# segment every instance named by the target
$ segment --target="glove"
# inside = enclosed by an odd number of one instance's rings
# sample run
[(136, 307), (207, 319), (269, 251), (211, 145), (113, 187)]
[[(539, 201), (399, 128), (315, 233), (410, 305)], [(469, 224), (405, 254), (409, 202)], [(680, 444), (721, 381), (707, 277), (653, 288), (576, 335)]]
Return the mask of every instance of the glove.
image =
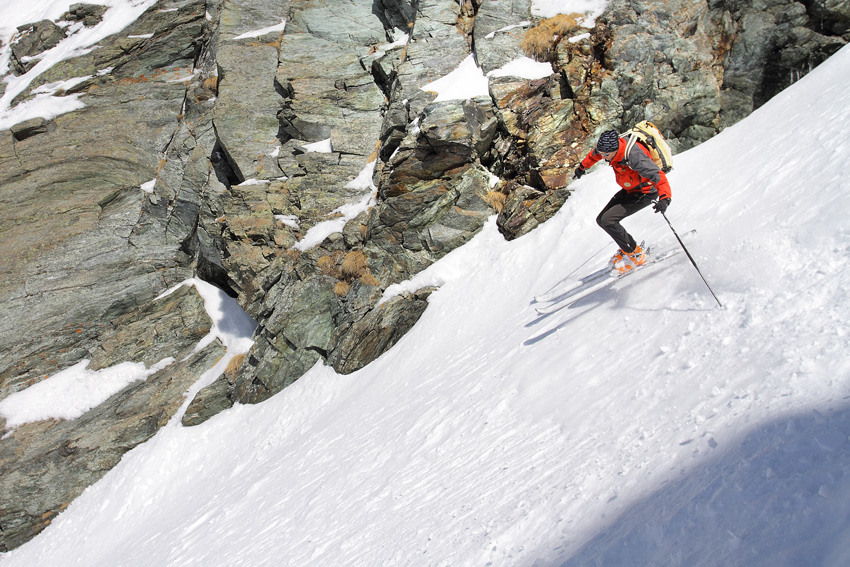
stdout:
[(663, 198), (657, 201), (654, 206), (654, 211), (657, 213), (665, 213), (667, 209), (671, 202), (671, 200), (668, 196), (668, 198)]
[(574, 175), (574, 179), (578, 179), (582, 177), (586, 172), (586, 170), (579, 165), (575, 170)]

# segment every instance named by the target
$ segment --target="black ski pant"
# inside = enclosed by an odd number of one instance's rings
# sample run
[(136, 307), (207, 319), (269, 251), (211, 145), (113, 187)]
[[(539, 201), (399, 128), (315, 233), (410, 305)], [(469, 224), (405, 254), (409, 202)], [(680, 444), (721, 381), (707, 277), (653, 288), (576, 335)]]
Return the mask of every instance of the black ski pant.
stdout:
[(651, 204), (658, 193), (630, 193), (624, 190), (619, 190), (612, 198), (599, 214), (596, 220), (597, 224), (606, 231), (623, 251), (630, 253), (634, 251), (637, 245), (634, 239), (619, 222), (625, 218), (645, 208)]

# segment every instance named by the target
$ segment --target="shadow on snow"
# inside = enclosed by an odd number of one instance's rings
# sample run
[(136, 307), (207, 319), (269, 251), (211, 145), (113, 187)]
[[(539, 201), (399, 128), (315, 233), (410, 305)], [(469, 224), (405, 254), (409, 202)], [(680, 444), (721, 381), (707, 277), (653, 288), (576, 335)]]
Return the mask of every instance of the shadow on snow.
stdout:
[(850, 409), (845, 400), (843, 409), (804, 412), (788, 416), (757, 428), (732, 447), (630, 507), (625, 513), (570, 557), (535, 562), (535, 566), (580, 567), (658, 566), (673, 567), (738, 566), (757, 567), (850, 566)]

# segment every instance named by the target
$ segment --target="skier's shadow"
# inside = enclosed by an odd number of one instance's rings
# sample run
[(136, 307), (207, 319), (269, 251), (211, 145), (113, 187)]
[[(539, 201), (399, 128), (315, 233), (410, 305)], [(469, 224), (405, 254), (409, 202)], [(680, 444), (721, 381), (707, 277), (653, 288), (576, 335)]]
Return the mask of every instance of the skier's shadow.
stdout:
[[(617, 297), (618, 291), (614, 289), (605, 289), (588, 296), (580, 299), (571, 304), (550, 313), (540, 315), (530, 322), (525, 325), (526, 328), (532, 328), (537, 326), (548, 319), (557, 316), (566, 317), (555, 326), (524, 341), (522, 346), (531, 346), (544, 340), (569, 324), (573, 323), (584, 315), (593, 309), (584, 309), (591, 305), (597, 305), (612, 301)], [(574, 315), (569, 311), (579, 311)]]

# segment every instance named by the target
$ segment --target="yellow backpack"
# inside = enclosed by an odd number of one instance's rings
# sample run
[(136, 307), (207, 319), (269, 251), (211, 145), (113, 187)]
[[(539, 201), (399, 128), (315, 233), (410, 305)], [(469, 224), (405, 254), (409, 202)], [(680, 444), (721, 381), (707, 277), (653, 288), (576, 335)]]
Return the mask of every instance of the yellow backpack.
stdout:
[(649, 152), (651, 158), (662, 171), (666, 173), (673, 169), (672, 158), (672, 152), (669, 145), (666, 141), (661, 133), (655, 125), (648, 121), (644, 120), (635, 125), (632, 129), (621, 135), (621, 137), (627, 139), (626, 154), (624, 155), (628, 156), (635, 143), (640, 142)]

